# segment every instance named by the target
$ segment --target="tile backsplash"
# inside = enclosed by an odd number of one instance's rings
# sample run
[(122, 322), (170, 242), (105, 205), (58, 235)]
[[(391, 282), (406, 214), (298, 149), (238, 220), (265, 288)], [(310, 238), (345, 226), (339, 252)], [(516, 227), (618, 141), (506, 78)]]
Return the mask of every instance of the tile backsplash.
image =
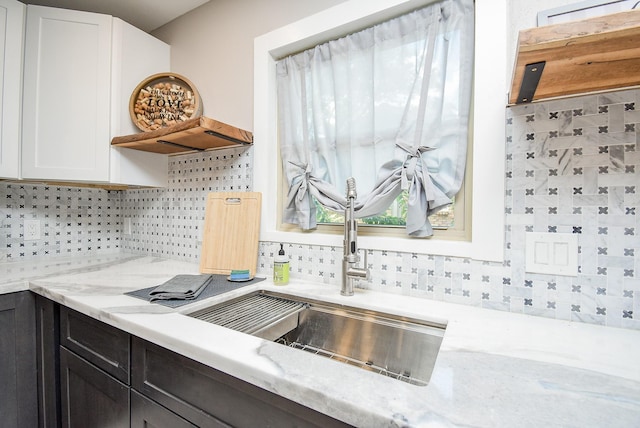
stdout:
[(201, 229), (204, 223), (206, 197), (209, 192), (250, 191), (252, 186), (251, 168), (253, 163), (253, 149), (238, 148), (169, 157), (168, 188), (158, 189), (129, 190), (122, 193), (121, 200), (123, 217), (131, 218), (132, 226), (132, 235), (123, 235), (122, 248), (126, 251), (162, 256), (195, 262), (199, 262), (201, 238)]
[[(4, 261), (20, 261), (45, 257), (112, 253), (120, 251), (121, 230), (120, 211), (120, 192), (97, 189), (76, 188), (56, 185), (43, 185), (0, 182), (0, 263)], [(36, 220), (39, 224), (40, 238), (31, 240), (25, 239), (24, 220)]]
[[(493, 263), (469, 259), (386, 251), (370, 251), (368, 255), (373, 278), (359, 287), (493, 309), (609, 326), (640, 329), (640, 147), (638, 140), (640, 121), (640, 90), (630, 90), (511, 107), (506, 110), (506, 160), (506, 173), (505, 216), (506, 224), (505, 262)], [(177, 156), (169, 158), (169, 182), (167, 188), (111, 191), (53, 186), (0, 183), (1, 215), (0, 260), (24, 260), (61, 255), (123, 251), (174, 258), (198, 262), (206, 194), (212, 191), (243, 191), (252, 189), (253, 150), (241, 148)], [(525, 236), (527, 232), (569, 233), (578, 235), (578, 273), (576, 277), (525, 273)], [(291, 278), (319, 281), (326, 284), (340, 284), (342, 247), (287, 244), (287, 253), (291, 259)], [(260, 242), (258, 274), (270, 275), (274, 255), (279, 247), (276, 242)], [(43, 236), (41, 240), (25, 241), (22, 226), (24, 219), (41, 219)], [(131, 222), (131, 234), (123, 226), (125, 217)]]

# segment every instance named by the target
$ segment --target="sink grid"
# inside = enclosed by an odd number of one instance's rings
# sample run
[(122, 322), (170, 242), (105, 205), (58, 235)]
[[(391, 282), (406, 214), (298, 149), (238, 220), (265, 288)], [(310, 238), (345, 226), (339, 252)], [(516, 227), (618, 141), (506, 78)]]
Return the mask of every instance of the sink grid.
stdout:
[(275, 342), (289, 347), (306, 351), (311, 353), (355, 366), (365, 370), (379, 374), (417, 386), (426, 386), (428, 383), (418, 379), (411, 377), (410, 373), (399, 374), (385, 368), (376, 365), (371, 362), (366, 362), (345, 356), (344, 356), (315, 347), (288, 340), (282, 337), (275, 341)]

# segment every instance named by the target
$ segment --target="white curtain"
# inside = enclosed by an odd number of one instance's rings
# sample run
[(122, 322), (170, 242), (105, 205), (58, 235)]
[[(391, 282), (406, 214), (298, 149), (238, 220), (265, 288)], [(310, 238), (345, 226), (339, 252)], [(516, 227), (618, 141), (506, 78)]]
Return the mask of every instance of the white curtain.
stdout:
[(444, 0), (408, 14), (280, 60), (277, 64), (279, 135), (283, 170), (289, 189), (284, 215), (284, 222), (297, 224), (303, 229), (316, 228), (314, 197), (323, 205), (335, 211), (344, 211), (346, 179), (354, 176), (357, 186), (356, 217), (366, 217), (383, 213), (404, 188), (409, 191), (406, 233), (417, 237), (432, 236), (433, 230), (426, 217), (451, 203), (460, 188), (464, 174), (472, 80), (474, 19), (473, 0)]

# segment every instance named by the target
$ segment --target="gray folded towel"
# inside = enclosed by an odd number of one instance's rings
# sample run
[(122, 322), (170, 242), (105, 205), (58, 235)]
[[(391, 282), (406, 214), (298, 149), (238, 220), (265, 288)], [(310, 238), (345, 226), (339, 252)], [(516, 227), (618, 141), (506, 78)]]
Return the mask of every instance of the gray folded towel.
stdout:
[(212, 275), (207, 274), (197, 275), (184, 275), (178, 275), (158, 286), (154, 290), (150, 292), (150, 301), (161, 300), (189, 300), (197, 298), (200, 294), (212, 280)]

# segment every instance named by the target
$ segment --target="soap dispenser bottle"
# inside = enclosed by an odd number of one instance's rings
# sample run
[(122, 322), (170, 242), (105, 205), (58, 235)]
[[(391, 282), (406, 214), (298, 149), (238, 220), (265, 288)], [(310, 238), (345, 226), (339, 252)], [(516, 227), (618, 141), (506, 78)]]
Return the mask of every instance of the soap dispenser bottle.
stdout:
[(276, 285), (284, 285), (288, 284), (289, 280), (289, 260), (285, 254), (282, 242), (280, 245), (280, 249), (277, 255), (274, 259), (273, 274), (273, 283)]

